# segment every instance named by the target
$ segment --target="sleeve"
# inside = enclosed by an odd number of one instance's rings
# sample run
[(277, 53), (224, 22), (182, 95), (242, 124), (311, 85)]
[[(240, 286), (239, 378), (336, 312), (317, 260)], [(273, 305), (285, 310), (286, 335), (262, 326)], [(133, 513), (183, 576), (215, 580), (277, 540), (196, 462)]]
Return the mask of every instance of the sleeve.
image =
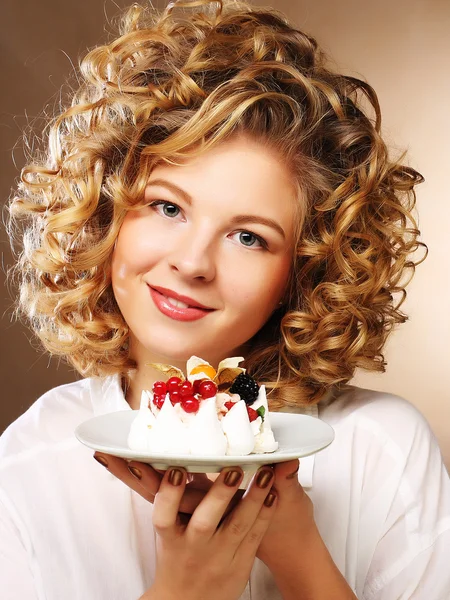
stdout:
[(39, 600), (35, 587), (35, 581), (30, 566), (30, 558), (22, 541), (22, 537), (19, 530), (6, 507), (2, 497), (0, 500), (0, 587), (2, 600)]
[(382, 533), (375, 548), (364, 587), (363, 600), (450, 600), (450, 571), (449, 564), (450, 542), (450, 481), (436, 440), (424, 418), (414, 420), (414, 427), (404, 428), (405, 438), (398, 444), (397, 449), (401, 448), (403, 457), (396, 490), (389, 507)]
[[(450, 573), (448, 556), (450, 548), (450, 529), (440, 535), (433, 544), (411, 559), (403, 569), (389, 577), (389, 572), (385, 572), (374, 582), (373, 593), (364, 597), (373, 600), (424, 600), (450, 600)], [(387, 580), (384, 584), (383, 579)]]

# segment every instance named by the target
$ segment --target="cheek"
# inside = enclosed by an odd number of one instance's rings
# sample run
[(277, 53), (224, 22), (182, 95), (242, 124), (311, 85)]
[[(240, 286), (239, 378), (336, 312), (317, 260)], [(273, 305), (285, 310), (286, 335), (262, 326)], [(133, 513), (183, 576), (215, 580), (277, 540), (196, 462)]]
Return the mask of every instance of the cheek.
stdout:
[(234, 278), (233, 284), (228, 287), (230, 300), (240, 307), (245, 307), (247, 313), (257, 318), (260, 317), (265, 318), (270, 315), (281, 299), (285, 291), (291, 266), (291, 261), (290, 257), (282, 257), (280, 260), (272, 261), (267, 265), (263, 265), (252, 269), (240, 269), (236, 272), (240, 275)]
[(163, 246), (162, 241), (155, 235), (148, 232), (144, 224), (135, 219), (131, 218), (129, 221), (125, 220), (118, 235), (117, 241), (112, 260), (112, 276), (113, 284), (119, 285), (135, 275), (145, 272), (160, 259)]

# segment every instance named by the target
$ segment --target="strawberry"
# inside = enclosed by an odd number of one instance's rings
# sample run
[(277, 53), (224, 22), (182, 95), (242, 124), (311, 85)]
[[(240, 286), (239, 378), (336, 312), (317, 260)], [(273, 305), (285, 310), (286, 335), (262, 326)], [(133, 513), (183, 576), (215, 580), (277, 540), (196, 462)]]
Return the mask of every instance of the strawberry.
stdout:
[(250, 422), (251, 422), (255, 421), (258, 417), (259, 416), (256, 410), (248, 406), (247, 407), (247, 411), (249, 418)]

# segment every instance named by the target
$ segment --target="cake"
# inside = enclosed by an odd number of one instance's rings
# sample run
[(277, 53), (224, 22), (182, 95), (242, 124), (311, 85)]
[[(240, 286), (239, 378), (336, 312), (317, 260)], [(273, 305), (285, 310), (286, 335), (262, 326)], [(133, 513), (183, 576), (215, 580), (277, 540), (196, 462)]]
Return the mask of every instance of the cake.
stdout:
[(217, 371), (206, 361), (193, 355), (186, 364), (186, 377), (182, 371), (169, 365), (155, 364), (150, 365), (168, 376), (168, 380), (155, 382), (151, 391), (143, 390), (141, 397), (140, 409), (132, 423), (128, 437), (128, 445), (132, 451), (157, 454), (182, 454), (200, 456), (233, 456), (273, 452), (278, 449), (270, 424), (270, 418), (264, 384), (260, 386), (238, 364), (244, 360), (241, 356), (225, 359), (219, 365)]

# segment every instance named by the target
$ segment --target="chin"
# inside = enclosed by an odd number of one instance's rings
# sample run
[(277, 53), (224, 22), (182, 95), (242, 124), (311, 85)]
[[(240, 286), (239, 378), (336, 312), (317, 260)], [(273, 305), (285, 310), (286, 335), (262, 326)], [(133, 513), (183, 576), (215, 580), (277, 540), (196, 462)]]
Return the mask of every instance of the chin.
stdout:
[(189, 342), (183, 344), (178, 340), (178, 344), (168, 344), (166, 341), (156, 347), (153, 340), (151, 345), (145, 345), (146, 350), (145, 354), (153, 358), (150, 360), (145, 360), (145, 362), (159, 362), (165, 364), (171, 364), (175, 366), (186, 363), (191, 356), (197, 356), (207, 361), (216, 368), (221, 360), (228, 357), (240, 355), (240, 351), (231, 349), (229, 350), (215, 346), (211, 347), (207, 345)]

